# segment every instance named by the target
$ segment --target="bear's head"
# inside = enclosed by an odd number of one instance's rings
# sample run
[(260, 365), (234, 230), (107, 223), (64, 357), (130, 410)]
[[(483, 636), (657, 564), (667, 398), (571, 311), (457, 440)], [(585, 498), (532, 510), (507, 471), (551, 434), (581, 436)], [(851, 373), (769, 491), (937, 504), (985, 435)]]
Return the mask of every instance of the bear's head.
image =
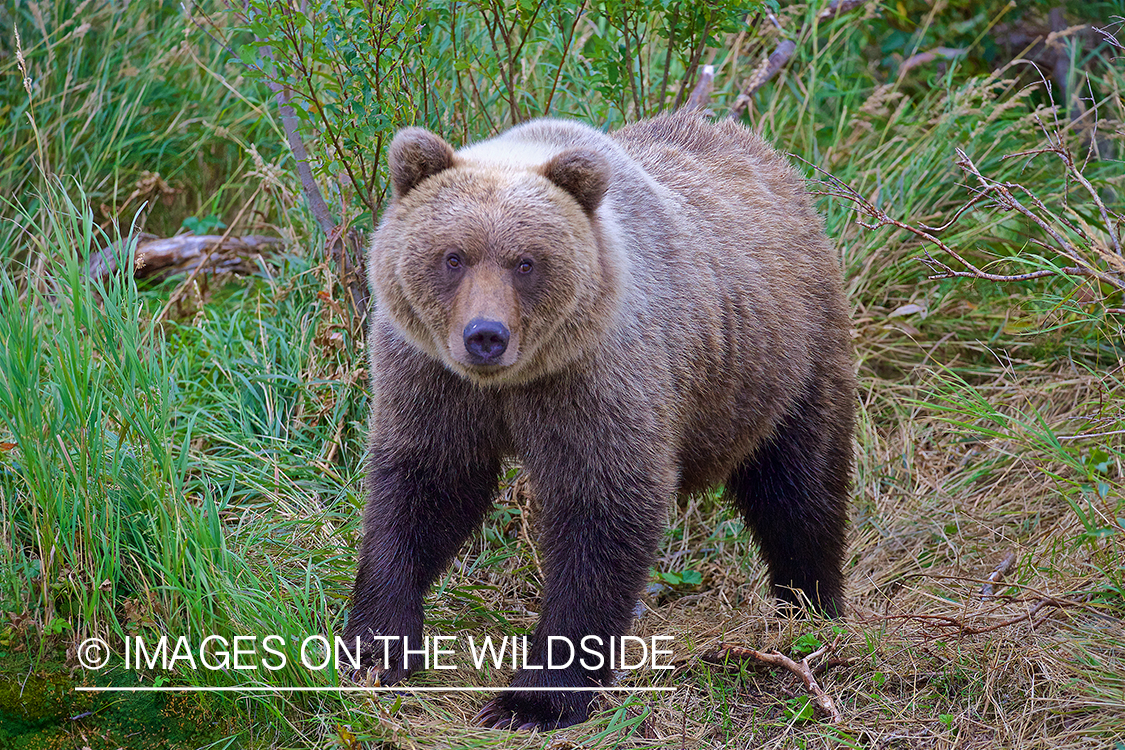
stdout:
[(529, 151), (517, 159), (506, 159), (488, 149), (457, 153), (435, 133), (412, 127), (397, 134), (387, 155), (395, 197), (373, 239), (368, 269), (380, 312), (417, 348), (443, 362), (452, 371), (482, 386), (522, 383), (560, 369), (597, 345), (617, 303), (620, 269), (603, 199), (613, 173), (609, 161), (593, 147), (545, 150), (537, 160), (535, 144), (518, 144)]

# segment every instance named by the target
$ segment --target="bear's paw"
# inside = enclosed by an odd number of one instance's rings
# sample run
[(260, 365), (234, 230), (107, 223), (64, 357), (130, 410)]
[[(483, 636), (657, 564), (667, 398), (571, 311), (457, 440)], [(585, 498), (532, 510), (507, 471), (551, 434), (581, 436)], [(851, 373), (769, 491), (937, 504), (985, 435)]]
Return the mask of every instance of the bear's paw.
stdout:
[(485, 704), (473, 721), (478, 725), (495, 729), (534, 731), (545, 731), (563, 728), (584, 722), (589, 716), (591, 696), (587, 693), (551, 692), (513, 692), (502, 694)]

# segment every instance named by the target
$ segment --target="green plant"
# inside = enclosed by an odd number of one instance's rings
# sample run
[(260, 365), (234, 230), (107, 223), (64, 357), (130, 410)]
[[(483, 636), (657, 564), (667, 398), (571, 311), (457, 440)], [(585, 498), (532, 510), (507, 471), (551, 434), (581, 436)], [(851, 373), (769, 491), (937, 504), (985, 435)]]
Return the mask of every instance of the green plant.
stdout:
[(798, 637), (793, 643), (791, 647), (791, 652), (795, 658), (802, 658), (811, 654), (821, 648), (823, 644), (819, 638), (815, 634), (807, 633)]
[(794, 724), (798, 724), (810, 721), (814, 718), (814, 705), (808, 697), (800, 697), (787, 700), (783, 711), (783, 715), (786, 721)]
[(681, 103), (693, 84), (705, 52), (725, 53), (724, 38), (764, 5), (757, 0), (724, 0), (720, 3), (685, 0), (648, 4), (627, 0), (588, 1), (577, 5), (559, 0), (479, 0), (468, 3), (364, 3), (357, 0), (329, 0), (310, 14), (288, 0), (252, 0), (239, 15), (237, 47), (249, 75), (274, 87), (293, 110), (301, 133), (315, 144), (315, 173), (341, 193), (342, 208), (354, 219), (352, 200), (373, 224), (389, 194), (384, 153), (396, 129), (419, 124), (456, 141), (477, 140), (534, 116), (569, 114), (607, 125), (641, 117)]
[(685, 568), (679, 571), (653, 571), (654, 577), (673, 587), (682, 586), (694, 586), (699, 585), (702, 581), (702, 574), (694, 570)]
[(189, 217), (184, 219), (182, 226), (191, 232), (196, 235), (203, 235), (208, 234), (215, 230), (225, 229), (226, 225), (217, 214), (210, 214), (203, 217)]

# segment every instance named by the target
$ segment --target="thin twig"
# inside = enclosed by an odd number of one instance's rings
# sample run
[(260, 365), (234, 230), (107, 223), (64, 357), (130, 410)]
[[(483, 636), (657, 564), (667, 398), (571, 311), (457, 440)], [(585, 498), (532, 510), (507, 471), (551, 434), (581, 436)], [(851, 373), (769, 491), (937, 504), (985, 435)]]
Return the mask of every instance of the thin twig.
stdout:
[[(1125, 430), (1114, 430), (1112, 431), (1098, 432), (1061, 436), (1055, 436), (1059, 441), (1072, 440), (1085, 439), (1110, 436), (1114, 435), (1125, 434)], [(1105, 312), (1120, 314), (1125, 313), (1125, 309), (1109, 308)]]
[[(1020, 274), (995, 274), (984, 271), (963, 257), (931, 232), (895, 219), (869, 201), (851, 187), (822, 168), (794, 155), (821, 175), (831, 189), (823, 193), (852, 202), (860, 215), (872, 219), (871, 223), (857, 220), (856, 224), (872, 230), (885, 226), (893, 226), (913, 234), (931, 243), (963, 266), (965, 270), (957, 270), (936, 259), (925, 248), (919, 260), (936, 272), (929, 279), (958, 278), (972, 278), (1000, 282), (1016, 282), (1061, 275), (1080, 276), (1096, 279), (1120, 290), (1125, 290), (1125, 281), (1097, 268), (1052, 225), (1015, 198), (1012, 190), (1020, 190), (1028, 194), (1035, 208), (1045, 214), (1050, 212), (1042, 202), (1021, 185), (994, 181), (984, 176), (963, 150), (957, 149), (958, 158), (957, 165), (965, 172), (976, 177), (980, 185), (972, 199), (954, 215), (954, 221), (968, 209), (991, 196), (1002, 209), (1017, 211), (1033, 221), (1054, 240), (1057, 246), (1049, 249), (1075, 264)], [(935, 231), (949, 226), (952, 221), (938, 228), (929, 228)], [(1072, 159), (1067, 166), (1074, 168)], [(1055, 149), (1043, 149), (1052, 152), (1058, 153)]]
[[(1118, 256), (1122, 255), (1122, 249), (1118, 235), (1114, 230), (1114, 225), (1110, 218), (1108, 211), (1097, 191), (1077, 167), (1069, 150), (1062, 146), (1057, 145), (1050, 148), (1025, 153), (1047, 152), (1056, 154), (1066, 165), (1068, 173), (1080, 182), (1090, 195), (1098, 209), (1104, 223), (1114, 250)], [(1009, 158), (1023, 154), (1014, 154), (1003, 158)]]
[[(1114, 278), (1094, 268), (1090, 261), (1078, 254), (1078, 250), (1060, 234), (1058, 230), (1025, 206), (1013, 196), (1012, 189), (1018, 189), (1029, 195), (1040, 210), (1046, 212), (1046, 207), (1022, 185), (995, 181), (985, 177), (962, 149), (955, 149), (959, 157), (957, 165), (978, 179), (985, 191), (993, 194), (1002, 208), (1016, 211), (1030, 219), (1054, 239), (1058, 246), (1054, 251), (1081, 266), (1081, 275), (1090, 276), (1121, 290), (1125, 290), (1125, 281)], [(1114, 230), (1107, 220), (1107, 228), (1112, 236)], [(1068, 166), (1071, 172), (1076, 172), (1070, 159)], [(1116, 236), (1112, 239), (1117, 247)]]
[(676, 33), (679, 14), (681, 3), (676, 3), (672, 11), (671, 22), (669, 26), (669, 38), (667, 44), (662, 78), (658, 103), (659, 109), (664, 107), (669, 76), (671, 57), (676, 38)]
[(552, 102), (555, 95), (563, 67), (566, 61), (575, 36), (577, 26), (585, 10), (587, 4), (589, 0), (583, 0), (574, 16), (574, 21), (571, 27), (562, 52), (562, 56), (556, 69), (551, 89), (548, 95), (543, 111), (544, 115), (549, 114)]
[(824, 715), (829, 717), (829, 723), (835, 724), (841, 722), (843, 717), (831, 696), (822, 689), (817, 682), (810, 662), (818, 658), (828, 651), (833, 644), (826, 645), (798, 662), (776, 651), (762, 652), (753, 649), (721, 643), (717, 651), (708, 653), (706, 657), (708, 661), (715, 660), (722, 662), (730, 658), (742, 661), (753, 661), (783, 668), (800, 677), (812, 699), (814, 705)]
[(1017, 559), (1015, 551), (1010, 551), (997, 566), (989, 577), (988, 582), (983, 585), (981, 591), (981, 600), (987, 600), (993, 598), (994, 585), (1002, 580), (1010, 571)]
[[(944, 628), (956, 630), (958, 635), (963, 636), (979, 635), (988, 633), (1030, 620), (1046, 608), (1054, 609), (1089, 608), (1088, 604), (1055, 597), (1046, 596), (1038, 598), (1029, 610), (1017, 616), (983, 627), (971, 626), (954, 616), (935, 614), (931, 615), (919, 614), (887, 615), (876, 618), (880, 620), (901, 620), (932, 624)], [(1041, 624), (1041, 619), (1034, 624)]]
[(699, 43), (688, 66), (682, 83), (678, 90), (672, 106), (673, 110), (678, 109), (683, 100), (685, 90), (695, 73), (704, 51), (706, 50), (706, 44), (711, 28), (713, 19), (708, 17), (701, 34)]

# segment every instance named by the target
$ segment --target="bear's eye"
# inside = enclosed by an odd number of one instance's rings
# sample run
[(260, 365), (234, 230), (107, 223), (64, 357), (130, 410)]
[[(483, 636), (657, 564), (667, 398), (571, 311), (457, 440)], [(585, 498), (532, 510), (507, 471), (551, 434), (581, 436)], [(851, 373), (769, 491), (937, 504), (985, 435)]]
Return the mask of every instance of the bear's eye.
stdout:
[(531, 272), (533, 267), (533, 263), (532, 260), (526, 258), (521, 260), (517, 266), (517, 269), (520, 274), (527, 274)]
[(446, 264), (448, 268), (456, 270), (462, 268), (462, 261), (460, 257), (457, 253), (451, 253), (446, 258)]

